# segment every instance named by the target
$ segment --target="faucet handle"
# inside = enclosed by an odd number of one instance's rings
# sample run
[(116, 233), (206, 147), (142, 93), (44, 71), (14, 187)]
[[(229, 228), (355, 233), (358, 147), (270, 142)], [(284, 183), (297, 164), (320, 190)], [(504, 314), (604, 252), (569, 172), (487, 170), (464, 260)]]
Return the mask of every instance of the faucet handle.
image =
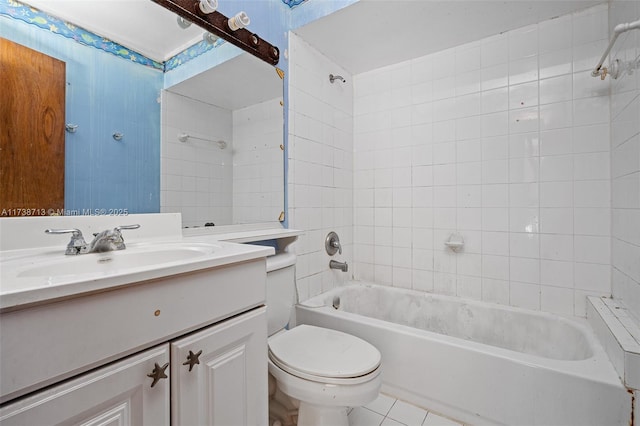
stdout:
[(114, 230), (118, 231), (123, 230), (131, 230), (140, 228), (140, 226), (139, 224), (136, 224), (132, 225), (124, 225), (115, 227)]
[(53, 234), (61, 234), (72, 233), (71, 239), (67, 246), (65, 254), (70, 255), (75, 255), (81, 253), (82, 249), (86, 249), (86, 243), (83, 236), (81, 231), (79, 229), (72, 228), (68, 229), (46, 229), (44, 233)]
[(68, 228), (70, 229), (47, 229), (46, 228), (45, 233), (52, 234), (58, 234), (73, 233), (75, 237), (76, 236), (78, 235), (82, 235), (82, 232), (78, 229), (72, 228)]
[(126, 248), (125, 243), (124, 245), (124, 240), (122, 237), (121, 230), (131, 230), (140, 228), (140, 224), (135, 224), (133, 225), (124, 225), (115, 227), (113, 231), (115, 235), (115, 241), (114, 239), (115, 249), (118, 250), (122, 250)]
[(332, 231), (326, 236), (325, 243), (325, 249), (327, 253), (331, 256), (335, 255), (337, 251), (342, 255), (342, 249), (338, 235)]
[(331, 246), (338, 249), (339, 254), (342, 254), (342, 248), (340, 243), (339, 240), (331, 240), (330, 245), (331, 243)]

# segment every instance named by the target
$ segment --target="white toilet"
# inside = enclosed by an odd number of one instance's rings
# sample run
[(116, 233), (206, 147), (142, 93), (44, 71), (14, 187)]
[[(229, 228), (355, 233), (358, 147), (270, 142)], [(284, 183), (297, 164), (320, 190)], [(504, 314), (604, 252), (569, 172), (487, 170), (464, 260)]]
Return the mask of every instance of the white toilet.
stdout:
[(267, 259), (267, 309), (269, 338), (268, 371), (275, 378), (279, 391), (299, 402), (297, 424), (308, 426), (348, 426), (347, 411), (348, 407), (362, 406), (377, 398), (381, 384), (381, 354), (374, 346), (359, 338), (339, 331), (307, 325), (300, 325), (287, 331), (286, 329), (294, 302), (295, 286), (295, 277), (294, 273), (295, 255), (285, 253)]

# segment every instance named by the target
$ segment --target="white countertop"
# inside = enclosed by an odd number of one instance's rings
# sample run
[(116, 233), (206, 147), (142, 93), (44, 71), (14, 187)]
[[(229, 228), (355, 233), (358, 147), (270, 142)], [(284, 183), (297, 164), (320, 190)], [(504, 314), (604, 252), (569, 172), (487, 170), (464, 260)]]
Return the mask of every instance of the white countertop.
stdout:
[(210, 238), (214, 240), (242, 243), (247, 243), (268, 240), (295, 237), (302, 235), (303, 231), (283, 228), (278, 224), (251, 224), (247, 225), (236, 225), (213, 227), (183, 228), (183, 236), (190, 238)]
[[(180, 229), (180, 214), (142, 214), (125, 217), (83, 217), (4, 218), (0, 225), (0, 311), (4, 311), (110, 289), (131, 284), (267, 257), (275, 253), (275, 248), (241, 243), (269, 240), (279, 240), (278, 248), (282, 250), (302, 232), (282, 228), (280, 224), (262, 224)], [(127, 249), (113, 252), (84, 254), (75, 256), (64, 254), (69, 234), (53, 235), (43, 233), (46, 228), (80, 228), (87, 238), (93, 233), (124, 224), (140, 224), (140, 229), (123, 231)]]
[[(145, 243), (131, 243), (126, 250), (102, 253), (93, 253), (67, 257), (60, 246), (37, 249), (26, 249), (0, 252), (0, 311), (111, 289), (127, 285), (256, 259), (268, 256), (274, 253), (274, 248), (214, 241), (185, 239), (181, 240), (152, 240)], [(126, 255), (137, 256), (146, 253), (147, 259), (165, 248), (171, 249), (172, 247), (187, 248), (197, 253), (196, 256), (164, 261), (160, 263), (133, 265), (129, 263), (123, 268), (113, 267), (102, 270), (86, 272), (77, 267), (78, 262), (94, 262), (98, 264), (114, 259), (117, 263), (120, 256)], [(30, 272), (44, 270), (50, 265), (58, 270), (68, 267), (69, 274), (56, 273), (51, 275)], [(135, 256), (130, 259), (135, 263)]]

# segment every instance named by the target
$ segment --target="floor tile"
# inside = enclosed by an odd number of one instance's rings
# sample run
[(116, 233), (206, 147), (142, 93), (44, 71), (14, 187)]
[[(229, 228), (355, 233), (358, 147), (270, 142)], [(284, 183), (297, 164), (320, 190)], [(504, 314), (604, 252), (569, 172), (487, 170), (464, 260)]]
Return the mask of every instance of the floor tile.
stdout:
[(418, 407), (414, 406), (403, 401), (397, 401), (393, 406), (387, 415), (389, 417), (408, 426), (421, 426), (427, 415), (427, 411)]
[(380, 425), (384, 419), (384, 416), (374, 412), (362, 407), (356, 407), (349, 413), (348, 417), (350, 426), (373, 426)]
[(383, 394), (379, 394), (378, 398), (369, 404), (365, 405), (365, 409), (366, 408), (382, 415), (387, 415), (389, 411), (396, 401), (396, 399), (387, 395)]
[(453, 421), (444, 417), (439, 416), (433, 413), (429, 413), (426, 418), (422, 426), (460, 426), (461, 424)]
[(364, 407), (358, 407), (350, 409), (348, 416), (350, 426), (459, 426), (463, 426), (463, 424), (429, 412), (428, 411), (405, 402), (396, 399), (392, 396), (380, 394), (378, 398)]

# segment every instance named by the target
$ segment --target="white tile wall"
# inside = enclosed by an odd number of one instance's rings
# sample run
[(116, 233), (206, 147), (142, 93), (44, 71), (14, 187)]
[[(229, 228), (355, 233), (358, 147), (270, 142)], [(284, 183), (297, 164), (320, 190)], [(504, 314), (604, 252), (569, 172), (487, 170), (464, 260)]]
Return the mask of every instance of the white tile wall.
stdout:
[[(207, 221), (217, 224), (231, 224), (232, 184), (232, 128), (231, 111), (214, 106), (168, 91), (162, 91), (161, 194), (161, 213), (182, 212), (183, 226), (203, 226)], [(184, 133), (194, 136), (185, 142), (180, 142), (177, 136)], [(229, 145), (223, 151), (214, 141), (224, 140)]]
[[(354, 257), (356, 278), (392, 285), (461, 296), (570, 315), (585, 316), (585, 296), (611, 294), (611, 212), (609, 126), (609, 79), (603, 82), (588, 75), (608, 43), (608, 5), (601, 5), (585, 11), (547, 21), (420, 58), (354, 76)], [(614, 222), (640, 227), (638, 209), (640, 184), (637, 79), (636, 74), (613, 99), (614, 119), (613, 143), (614, 199), (622, 208), (614, 210)], [(311, 82), (320, 66), (307, 68), (296, 65), (293, 73), (306, 72), (306, 77), (295, 76), (294, 100), (310, 103), (307, 115), (295, 114), (295, 135), (300, 135), (298, 119), (309, 127), (327, 106), (319, 81)], [(617, 263), (618, 276), (635, 282), (640, 297), (639, 238), (624, 237), (613, 244), (613, 255), (629, 248)], [(442, 245), (452, 232), (461, 232), (466, 242), (464, 251), (456, 255)], [(319, 140), (296, 137), (293, 144)], [(306, 172), (296, 170), (295, 179), (307, 178)], [(317, 147), (318, 153), (332, 147), (330, 143)], [(297, 147), (293, 166), (300, 167)], [(635, 89), (635, 96), (621, 93)], [(626, 55), (638, 54), (632, 48)], [(637, 12), (621, 16), (638, 16)]]
[[(626, 73), (616, 80), (611, 80), (611, 158), (612, 192), (612, 241), (613, 291), (614, 297), (621, 299), (636, 317), (640, 319), (640, 73), (637, 69), (632, 74)], [(610, 57), (626, 62), (637, 61), (640, 54), (640, 35), (638, 31), (630, 31), (620, 36), (613, 49)], [(629, 22), (640, 18), (640, 3), (615, 0), (610, 5), (609, 27), (613, 28), (616, 24)], [(583, 255), (591, 258), (600, 256), (604, 253), (591, 249)]]
[[(294, 33), (289, 33), (289, 55), (288, 155), (288, 210), (290, 227), (304, 230), (305, 234), (299, 237), (293, 248), (298, 256), (296, 270), (297, 286), (300, 300), (316, 295), (350, 278), (353, 268), (352, 261), (354, 257), (353, 234), (360, 231), (353, 224), (354, 213), (353, 206), (353, 80), (350, 74), (309, 45)], [(343, 255), (334, 255), (334, 259), (349, 262), (349, 273), (328, 269), (329, 259), (324, 248), (324, 241), (328, 231), (338, 232), (343, 248)], [(329, 74), (342, 75), (347, 83), (329, 83)], [(373, 200), (373, 193), (356, 194), (362, 200)], [(374, 218), (362, 216), (363, 223), (367, 223)], [(387, 179), (392, 180), (394, 176), (388, 175)]]
[(275, 99), (233, 111), (233, 224), (266, 222), (267, 218), (271, 221), (277, 221), (284, 208), (284, 200), (283, 187), (284, 181), (283, 152), (281, 145), (283, 141), (283, 113), (282, 98)]

